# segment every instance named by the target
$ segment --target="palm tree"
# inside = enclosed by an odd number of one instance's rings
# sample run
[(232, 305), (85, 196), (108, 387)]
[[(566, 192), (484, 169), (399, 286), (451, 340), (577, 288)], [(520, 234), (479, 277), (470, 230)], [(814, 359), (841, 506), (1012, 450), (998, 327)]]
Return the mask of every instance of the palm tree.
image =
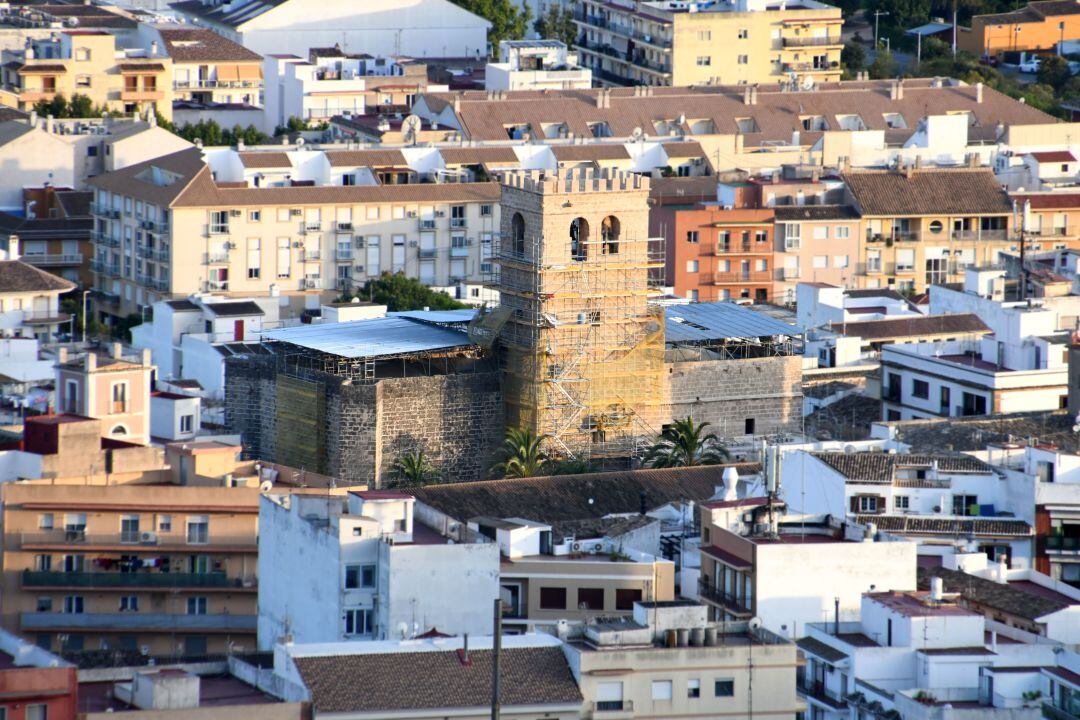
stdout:
[(437, 470), (428, 460), (423, 449), (416, 449), (406, 452), (397, 457), (392, 464), (390, 473), (392, 478), (391, 487), (407, 487), (428, 484), (439, 481), (439, 475)]
[(695, 423), (691, 417), (672, 422), (649, 450), (644, 459), (644, 465), (655, 468), (678, 467), (718, 464), (726, 461), (729, 457), (728, 451), (719, 441), (715, 433), (706, 432), (709, 422)]
[(542, 444), (546, 436), (536, 436), (531, 430), (524, 428), (508, 428), (499, 454), (501, 459), (490, 468), (489, 475), (511, 478), (523, 478), (537, 476), (546, 471), (549, 464), (550, 458), (542, 448)]

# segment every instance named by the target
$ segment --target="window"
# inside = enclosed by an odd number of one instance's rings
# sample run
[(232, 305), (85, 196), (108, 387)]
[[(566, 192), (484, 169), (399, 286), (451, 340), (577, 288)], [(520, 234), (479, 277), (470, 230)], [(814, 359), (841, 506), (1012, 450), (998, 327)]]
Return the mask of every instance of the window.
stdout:
[(122, 414), (128, 412), (128, 383), (124, 382), (120, 382), (112, 384), (112, 397), (111, 414)]
[(259, 279), (261, 274), (261, 242), (260, 238), (247, 238), (247, 275), (248, 279)]
[(686, 273), (697, 273), (699, 269), (699, 260), (688, 260), (686, 263)]
[(41, 703), (36, 704), (29, 704), (26, 706), (24, 716), (25, 720), (48, 720), (48, 705)]
[(492, 204), (481, 204), (479, 209), (479, 213), (481, 217), (491, 217), (493, 214), (493, 208)]
[(748, 29), (744, 28), (740, 28), (738, 32), (738, 39), (748, 39), (749, 35)]
[(711, 66), (711, 56), (698, 56), (696, 59), (697, 66)]
[(188, 414), (190, 415), (184, 415), (180, 417), (180, 433), (189, 433), (193, 432), (194, 415)]
[(741, 65), (747, 65), (749, 61), (749, 56), (744, 54), (738, 55), (737, 59), (737, 63)]
[(566, 588), (556, 587), (540, 587), (540, 609), (545, 610), (566, 610), (567, 593)]
[(71, 614), (82, 614), (84, 611), (84, 600), (83, 596), (65, 596), (64, 601), (64, 613)]
[(895, 496), (893, 500), (894, 504), (894, 510), (899, 511), (906, 511), (910, 509), (910, 497), (905, 495), (898, 496)]
[(91, 75), (76, 75), (76, 87), (83, 88), (87, 88), (91, 87)]
[(701, 694), (701, 683), (700, 679), (689, 679), (687, 682), (687, 698), (700, 698)]
[(824, 269), (828, 267), (828, 256), (822, 255), (814, 255), (812, 261), (812, 267), (816, 269)]
[(672, 700), (672, 680), (654, 680), (652, 683), (652, 699), (655, 701), (668, 701)]
[(205, 574), (209, 572), (210, 566), (208, 557), (203, 555), (190, 555), (188, 558), (188, 574)]
[(187, 544), (206, 544), (208, 541), (208, 516), (192, 516), (187, 519)]
[(36, 601), (36, 612), (52, 612), (53, 607), (52, 598), (50, 597), (44, 596), (42, 597), (38, 597)]
[(699, 241), (699, 235), (698, 231), (688, 231), (686, 238), (687, 242), (693, 244), (697, 244)]
[(817, 225), (812, 228), (812, 234), (814, 240), (828, 240), (828, 226), (824, 225)]
[(734, 697), (734, 680), (730, 679), (720, 679), (715, 681), (714, 686), (714, 695), (717, 697)]
[(934, 220), (929, 223), (929, 229), (931, 233), (937, 234), (943, 231), (943, 223), (939, 220)]
[(184, 641), (184, 652), (189, 656), (203, 656), (207, 655), (208, 649), (208, 644), (206, 636), (189, 636)]
[(163, 515), (158, 515), (157, 528), (158, 532), (171, 532), (172, 528), (172, 516), (167, 514)]
[(631, 588), (620, 588), (616, 590), (616, 610), (632, 610), (634, 602), (639, 602), (642, 598), (642, 590)]
[(74, 52), (74, 59), (79, 62), (84, 62), (90, 60), (91, 54), (90, 49), (86, 48), (76, 48)]
[(577, 593), (577, 608), (584, 610), (603, 610), (604, 606), (604, 592), (603, 588), (578, 588)]
[(138, 596), (132, 595), (128, 596), (121, 596), (119, 600), (119, 612), (138, 612)]
[(286, 237), (279, 237), (277, 240), (277, 277), (280, 279), (289, 277), (291, 273), (291, 258), (290, 239)]
[(140, 519), (138, 515), (122, 515), (120, 521), (120, 541), (123, 543), (135, 543), (139, 542), (140, 536)]
[(200, 597), (191, 597), (187, 598), (187, 615), (207, 615), (207, 598), (203, 596)]
[(367, 565), (347, 565), (345, 572), (345, 585), (346, 589), (371, 588), (375, 587), (375, 565), (371, 564)]
[(836, 239), (848, 239), (850, 236), (850, 227), (846, 226), (837, 226), (835, 229), (835, 235)]
[(878, 510), (878, 496), (867, 496), (866, 495), (853, 497), (853, 504), (857, 513), (876, 513)]
[(849, 259), (847, 255), (838, 255), (833, 257), (833, 266), (840, 269), (847, 268), (849, 264)]
[(51, 571), (52, 567), (52, 556), (45, 554), (39, 554), (35, 556), (34, 567), (35, 571), (44, 572)]
[(953, 496), (953, 514), (959, 516), (979, 516), (978, 501), (977, 496), (960, 494)]
[(705, 42), (711, 41), (711, 30), (697, 30), (697, 37), (698, 41)]
[(356, 608), (346, 610), (345, 615), (345, 635), (372, 635), (374, 631), (374, 618), (373, 611), (369, 609)]
[(595, 709), (598, 711), (619, 711), (623, 709), (623, 683), (620, 681), (607, 681), (603, 682), (598, 682), (596, 688), (596, 705)]
[(930, 390), (928, 381), (913, 379), (912, 388), (912, 393), (913, 397), (923, 399), (928, 399)]
[(261, 210), (251, 210), (248, 214), (248, 222), (261, 222)]
[(45, 529), (50, 530), (54, 528), (54, 515), (51, 513), (45, 513), (40, 515), (39, 514), (38, 527), (41, 529)]
[(754, 418), (746, 418), (744, 422), (744, 435), (755, 435), (755, 427), (756, 423)]

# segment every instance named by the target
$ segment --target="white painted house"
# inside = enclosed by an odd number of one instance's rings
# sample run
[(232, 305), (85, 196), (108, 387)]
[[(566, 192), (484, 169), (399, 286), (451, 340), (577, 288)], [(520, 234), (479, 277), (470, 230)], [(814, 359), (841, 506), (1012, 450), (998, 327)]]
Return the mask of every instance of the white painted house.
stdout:
[(592, 71), (578, 63), (577, 54), (569, 50), (563, 41), (544, 40), (528, 40), (500, 41), (499, 61), (487, 65), (485, 71), (485, 89), (489, 91), (588, 89), (592, 87)]
[(407, 639), (434, 630), (451, 634), (490, 632), (492, 606), (499, 593), (499, 546), (488, 541), (452, 543), (413, 519), (413, 496), (396, 491), (355, 491), (345, 495), (265, 495), (261, 500), (258, 568), (260, 577), (258, 646), (268, 650), (287, 636), (299, 643), (322, 643), (346, 640)]
[(487, 55), (487, 33), (490, 23), (447, 0), (369, 0), (361, 4), (348, 0), (287, 0), (280, 2), (250, 0), (222, 3), (211, 0), (185, 0), (170, 7), (193, 23), (211, 28), (226, 37), (264, 56), (276, 53), (306, 57), (310, 48), (339, 46), (347, 52), (420, 57), (483, 57)]

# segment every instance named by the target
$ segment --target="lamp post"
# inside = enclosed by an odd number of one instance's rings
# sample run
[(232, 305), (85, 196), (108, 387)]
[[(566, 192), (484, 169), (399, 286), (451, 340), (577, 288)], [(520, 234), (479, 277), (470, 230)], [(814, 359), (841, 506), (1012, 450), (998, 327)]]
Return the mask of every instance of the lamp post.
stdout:
[(1058, 22), (1058, 26), (1060, 33), (1060, 41), (1058, 45), (1058, 51), (1057, 53), (1059, 57), (1064, 56), (1063, 47), (1064, 39), (1065, 25), (1064, 21)]
[(875, 10), (874, 13), (875, 22), (874, 33), (874, 46), (875, 52), (878, 48), (879, 28), (879, 16), (888, 16), (889, 12), (885, 11)]
[(84, 290), (82, 293), (82, 307), (81, 328), (82, 344), (86, 344), (87, 305), (87, 297), (91, 290)]

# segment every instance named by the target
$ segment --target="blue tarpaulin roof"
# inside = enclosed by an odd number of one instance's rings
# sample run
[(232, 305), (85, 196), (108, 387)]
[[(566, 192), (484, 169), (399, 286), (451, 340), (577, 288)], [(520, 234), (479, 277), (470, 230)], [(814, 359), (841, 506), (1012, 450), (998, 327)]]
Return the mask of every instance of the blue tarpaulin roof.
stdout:
[(927, 36), (937, 34), (951, 29), (953, 25), (945, 23), (931, 22), (917, 27), (906, 30), (906, 34)]
[(693, 303), (685, 305), (673, 305), (665, 307), (665, 334), (667, 343), (696, 342), (734, 338), (769, 337), (779, 335), (793, 336), (803, 334), (801, 329), (731, 302), (715, 302), (711, 303)]
[(472, 345), (466, 333), (404, 317), (388, 317), (348, 322), (303, 325), (262, 332), (263, 339), (280, 341), (334, 355), (350, 358), (394, 356), (468, 346)]

